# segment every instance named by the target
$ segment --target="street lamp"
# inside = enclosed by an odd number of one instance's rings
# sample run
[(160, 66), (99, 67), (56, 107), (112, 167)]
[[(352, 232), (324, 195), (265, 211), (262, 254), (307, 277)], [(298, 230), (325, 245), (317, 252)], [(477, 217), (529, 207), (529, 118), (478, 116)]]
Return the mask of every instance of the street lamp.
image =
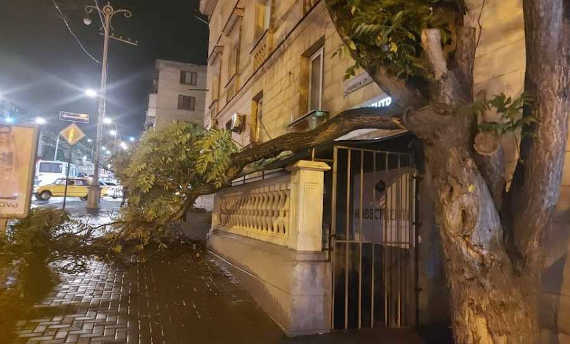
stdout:
[(83, 20), (86, 25), (91, 24), (90, 14), (96, 11), (100, 15), (102, 20), (104, 37), (103, 52), (101, 75), (101, 82), (98, 100), (97, 134), (96, 138), (93, 182), (89, 189), (87, 207), (91, 209), (97, 209), (99, 206), (100, 193), (99, 178), (100, 148), (103, 136), (103, 120), (106, 115), (106, 101), (107, 75), (108, 52), (109, 48), (109, 41), (111, 34), (111, 21), (114, 16), (120, 14), (127, 18), (132, 17), (132, 12), (126, 9), (115, 9), (108, 3), (102, 9), (97, 6), (89, 5), (84, 8), (88, 16)]
[(103, 123), (109, 125), (113, 123), (112, 119), (108, 117), (104, 117), (103, 119)]
[(109, 134), (114, 137), (117, 136), (117, 130), (112, 129), (112, 130), (109, 131)]
[(14, 123), (15, 119), (14, 121), (14, 118), (8, 115), (8, 116), (5, 117), (4, 120), (7, 124), (11, 124)]
[(90, 98), (96, 98), (97, 96), (97, 91), (96, 91), (92, 89), (86, 89), (84, 92), (85, 95)]
[(36, 117), (35, 119), (35, 123), (38, 125), (43, 125), (47, 123), (46, 119), (42, 117)]
[(131, 142), (135, 142), (136, 139), (135, 138), (131, 136), (130, 138), (129, 136), (129, 141)]

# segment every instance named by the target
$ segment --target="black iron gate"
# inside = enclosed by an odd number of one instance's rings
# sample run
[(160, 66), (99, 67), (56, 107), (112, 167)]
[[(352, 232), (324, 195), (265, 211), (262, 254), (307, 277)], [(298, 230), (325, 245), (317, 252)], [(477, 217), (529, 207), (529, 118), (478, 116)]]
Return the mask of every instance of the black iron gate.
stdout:
[(332, 328), (343, 329), (381, 326), (388, 327), (411, 327), (416, 323), (416, 291), (417, 279), (416, 254), (417, 240), (415, 228), (416, 200), (415, 172), (412, 154), (339, 146), (335, 146), (332, 182), (331, 237), (333, 275)]

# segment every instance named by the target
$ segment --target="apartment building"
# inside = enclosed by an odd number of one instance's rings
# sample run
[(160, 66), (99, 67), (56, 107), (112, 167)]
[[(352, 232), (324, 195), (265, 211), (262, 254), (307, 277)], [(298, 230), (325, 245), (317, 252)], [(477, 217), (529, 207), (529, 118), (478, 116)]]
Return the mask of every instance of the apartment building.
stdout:
[(180, 62), (164, 60), (158, 59), (155, 63), (155, 74), (153, 82), (153, 89), (148, 98), (148, 106), (146, 120), (146, 127), (163, 127), (174, 121), (184, 121), (202, 124), (205, 110), (206, 84), (206, 66)]
[(225, 127), (233, 130), (235, 141), (242, 145), (262, 142), (291, 131), (303, 130), (348, 108), (374, 104), (379, 106), (389, 104), (389, 100), (364, 72), (360, 72), (354, 77), (344, 81), (345, 70), (353, 63), (351, 58), (336, 53), (342, 44), (324, 6), (318, 1), (268, 1), (249, 0), (245, 1), (201, 1), (201, 11), (210, 16), (210, 34), (208, 68), (208, 85), (206, 126)]
[[(239, 267), (236, 272), (261, 306), (289, 336), (346, 328), (426, 326), (432, 323), (449, 323), (449, 301), (444, 276), (439, 234), (433, 213), (430, 177), (422, 172), (410, 150), (415, 139), (401, 131), (359, 130), (336, 140), (319, 151), (295, 156), (261, 175), (245, 176), (232, 187), (216, 193), (209, 246), (229, 263)], [(392, 101), (361, 69), (346, 79), (345, 72), (355, 62), (340, 49), (343, 45), (322, 0), (200, 0), (200, 11), (209, 17), (210, 29), (205, 126), (231, 129), (234, 140), (243, 147), (262, 143), (289, 132), (309, 130), (347, 109), (369, 106), (390, 106)], [(482, 14), (479, 0), (469, 0), (465, 22), (481, 28), (474, 69), (475, 92), (484, 89), (490, 94), (502, 92), (516, 97), (523, 91), (525, 66), (522, 6), (518, 0), (488, 1)], [(543, 335), (545, 344), (563, 339), (570, 327), (563, 315), (568, 311), (569, 293), (567, 253), (568, 245), (570, 158), (567, 154), (561, 197), (546, 244), (548, 251), (545, 270)], [(379, 216), (374, 190), (380, 185), (379, 180), (386, 182), (388, 215)], [(511, 136), (504, 143), (511, 168), (517, 159)], [(510, 61), (509, 68), (504, 69), (504, 61)]]

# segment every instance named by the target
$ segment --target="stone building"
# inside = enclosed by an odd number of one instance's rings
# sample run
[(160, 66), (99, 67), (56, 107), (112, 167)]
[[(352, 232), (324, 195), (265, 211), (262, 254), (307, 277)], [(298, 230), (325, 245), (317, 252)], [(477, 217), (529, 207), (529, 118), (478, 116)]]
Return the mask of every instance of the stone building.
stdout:
[(153, 82), (153, 90), (149, 95), (146, 122), (146, 127), (162, 127), (173, 121), (184, 121), (198, 123), (202, 124), (205, 108), (206, 84), (206, 66), (158, 59), (155, 63), (155, 74)]
[[(439, 235), (433, 216), (430, 180), (416, 154), (414, 136), (402, 131), (359, 130), (308, 152), (286, 157), (269, 165), (265, 171), (243, 176), (234, 186), (216, 194), (209, 244), (213, 251), (231, 265), (263, 309), (291, 336), (345, 328), (426, 326), (449, 323), (449, 302), (444, 279)], [(210, 20), (205, 126), (231, 129), (234, 141), (243, 147), (264, 142), (289, 132), (308, 130), (346, 109), (368, 106), (389, 106), (391, 101), (362, 70), (345, 81), (345, 71), (354, 63), (348, 55), (338, 53), (342, 44), (322, 0), (236, 0), (230, 1), (200, 0), (200, 9)], [(482, 26), (475, 64), (475, 90), (485, 90), (490, 95), (502, 92), (516, 96), (522, 92), (524, 84), (524, 34), (522, 8), (519, 0), (468, 0), (469, 11), (465, 19), (475, 27)], [(570, 283), (562, 276), (570, 276), (570, 264), (566, 264), (570, 198), (570, 157), (567, 158), (561, 199), (548, 244), (556, 246), (547, 260), (547, 276), (557, 283), (545, 281), (544, 339), (552, 342), (570, 332), (568, 322)], [(503, 141), (513, 168), (516, 155), (512, 137)], [(379, 189), (384, 189), (385, 199), (377, 198)], [(385, 213), (379, 212), (379, 202), (385, 203)]]

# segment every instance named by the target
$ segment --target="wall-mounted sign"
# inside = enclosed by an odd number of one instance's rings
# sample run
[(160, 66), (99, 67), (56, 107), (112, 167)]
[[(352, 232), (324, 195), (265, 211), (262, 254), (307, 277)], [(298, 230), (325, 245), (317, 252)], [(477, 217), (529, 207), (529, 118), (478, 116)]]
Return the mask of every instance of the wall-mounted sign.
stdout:
[(59, 119), (63, 121), (68, 121), (76, 123), (81, 123), (88, 124), (89, 122), (89, 114), (82, 114), (78, 113), (64, 112), (62, 110), (59, 114)]
[(373, 81), (369, 74), (365, 72), (362, 73), (356, 76), (345, 81), (344, 82), (344, 96), (346, 96), (369, 84)]
[(32, 192), (34, 170), (38, 137), (38, 129), (31, 127), (27, 127), (0, 125), (0, 218), (23, 218), (27, 216), (29, 211)]

